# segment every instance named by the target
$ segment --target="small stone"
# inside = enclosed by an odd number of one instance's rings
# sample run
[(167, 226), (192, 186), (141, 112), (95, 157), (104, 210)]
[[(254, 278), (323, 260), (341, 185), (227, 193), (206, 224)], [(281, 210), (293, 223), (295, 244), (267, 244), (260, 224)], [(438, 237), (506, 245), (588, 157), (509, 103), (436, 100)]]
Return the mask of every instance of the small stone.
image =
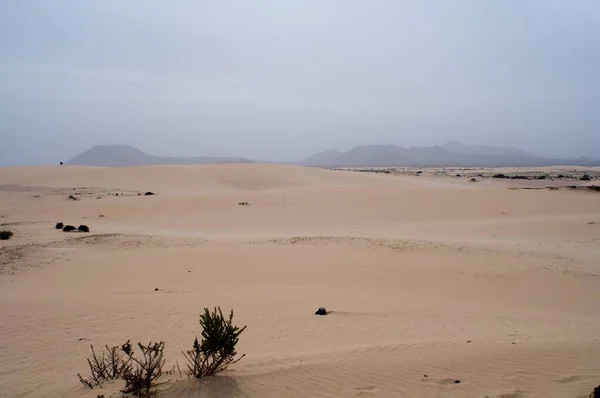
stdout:
[(326, 315), (328, 314), (327, 310), (324, 307), (320, 307), (315, 313), (315, 315)]
[(456, 383), (454, 384), (457, 384), (462, 383), (460, 382), (462, 381), (458, 380), (453, 381)]

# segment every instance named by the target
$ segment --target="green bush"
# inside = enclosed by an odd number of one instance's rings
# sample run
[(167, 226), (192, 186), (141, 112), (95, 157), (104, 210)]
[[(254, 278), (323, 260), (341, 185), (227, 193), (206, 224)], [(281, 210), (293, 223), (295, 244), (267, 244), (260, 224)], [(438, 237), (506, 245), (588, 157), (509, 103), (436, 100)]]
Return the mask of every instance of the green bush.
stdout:
[(235, 348), (239, 340), (239, 336), (246, 328), (246, 326), (240, 328), (232, 324), (233, 310), (231, 311), (228, 319), (224, 318), (220, 308), (216, 308), (211, 312), (205, 307), (203, 315), (201, 313), (199, 322), (203, 330), (201, 343), (196, 337), (191, 350), (184, 351), (183, 353), (188, 362), (188, 375), (201, 378), (215, 374), (226, 370), (228, 366), (237, 362), (243, 358), (245, 354), (238, 358)]
[(0, 240), (6, 240), (10, 239), (13, 235), (13, 232), (8, 230), (4, 230), (0, 231)]

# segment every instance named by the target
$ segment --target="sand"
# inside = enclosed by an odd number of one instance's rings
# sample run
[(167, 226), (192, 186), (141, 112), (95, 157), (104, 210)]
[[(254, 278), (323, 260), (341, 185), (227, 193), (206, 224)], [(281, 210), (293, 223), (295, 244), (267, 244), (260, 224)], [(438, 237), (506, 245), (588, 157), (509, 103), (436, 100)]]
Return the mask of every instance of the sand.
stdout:
[[(235, 322), (249, 327), (240, 339), (239, 352), (248, 355), (222, 375), (200, 382), (175, 375), (166, 376), (158, 397), (586, 397), (600, 381), (600, 192), (510, 189), (512, 182), (488, 180), (471, 183), (465, 178), (361, 173), (275, 165), (230, 165), (121, 168), (60, 167), (0, 168), (0, 223), (15, 233), (10, 241), (0, 241), (0, 391), (2, 397), (116, 397), (121, 383), (108, 383), (99, 389), (87, 390), (76, 379), (77, 372), (86, 373), (89, 347), (153, 340), (166, 341), (167, 369), (184, 362), (181, 350), (188, 349), (199, 332), (198, 317), (204, 306), (235, 310)], [(64, 233), (53, 228), (56, 222), (90, 225), (91, 233)], [(313, 315), (318, 306), (333, 312), (323, 317)]]

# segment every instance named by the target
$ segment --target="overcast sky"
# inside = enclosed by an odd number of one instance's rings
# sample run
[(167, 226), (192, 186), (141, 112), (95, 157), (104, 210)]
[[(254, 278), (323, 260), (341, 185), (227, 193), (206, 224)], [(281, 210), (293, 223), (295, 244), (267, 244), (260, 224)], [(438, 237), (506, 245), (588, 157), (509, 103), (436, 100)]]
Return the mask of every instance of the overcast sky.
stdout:
[(466, 143), (514, 146), (542, 155), (574, 157), (582, 155), (600, 158), (600, 0), (411, 1), (391, 0), (323, 0), (191, 1), (137, 0), (1, 0), (0, 5), (0, 165), (53, 164), (70, 158), (96, 144), (128, 144), (155, 155), (243, 156), (264, 160), (298, 160), (315, 152), (333, 148), (345, 150), (359, 144), (436, 145), (452, 139)]

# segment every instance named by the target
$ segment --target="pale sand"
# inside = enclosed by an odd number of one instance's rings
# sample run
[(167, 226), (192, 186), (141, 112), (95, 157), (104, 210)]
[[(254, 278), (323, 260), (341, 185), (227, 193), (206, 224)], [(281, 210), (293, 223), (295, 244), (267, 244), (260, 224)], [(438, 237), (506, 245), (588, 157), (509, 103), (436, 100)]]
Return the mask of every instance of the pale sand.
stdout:
[[(199, 330), (198, 315), (204, 306), (235, 310), (235, 321), (249, 326), (240, 341), (239, 351), (248, 355), (224, 374), (201, 383), (170, 375), (160, 397), (585, 397), (600, 381), (600, 214), (600, 192), (510, 190), (506, 182), (389, 175), (267, 165), (222, 165), (102, 169), (78, 167), (0, 168), (0, 221), (16, 233), (12, 240), (0, 242), (0, 390), (3, 397), (107, 397), (119, 390), (120, 383), (86, 391), (74, 375), (87, 372), (89, 346), (117, 345), (126, 341), (166, 340), (167, 367), (185, 363), (180, 351), (189, 348)], [(67, 234), (53, 229), (56, 222), (90, 225), (91, 234)], [(321, 305), (334, 312), (323, 318), (312, 314)], [(136, 196), (150, 189), (157, 196)], [(72, 193), (81, 199), (74, 201), (66, 199)]]

